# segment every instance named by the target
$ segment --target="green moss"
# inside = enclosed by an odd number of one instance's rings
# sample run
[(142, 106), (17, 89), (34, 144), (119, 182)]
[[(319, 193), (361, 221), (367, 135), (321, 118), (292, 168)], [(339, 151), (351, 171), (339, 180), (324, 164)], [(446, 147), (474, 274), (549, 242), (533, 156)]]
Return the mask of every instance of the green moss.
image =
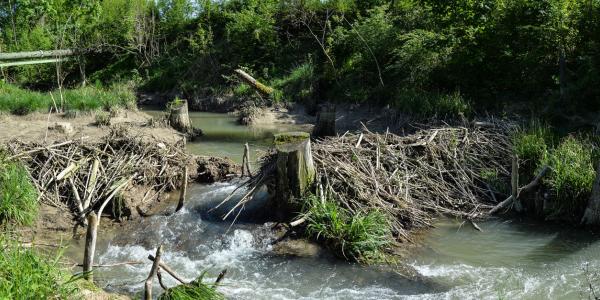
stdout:
[(592, 147), (586, 139), (579, 140), (573, 136), (569, 136), (563, 140), (559, 146), (542, 160), (542, 164), (549, 165), (552, 171), (544, 180), (544, 184), (550, 187), (556, 202), (556, 208), (552, 215), (562, 215), (568, 217), (574, 217), (584, 209), (590, 196), (592, 187), (595, 177), (595, 172), (592, 161)]
[(286, 132), (288, 133), (284, 133), (276, 134), (274, 136), (274, 143), (276, 146), (300, 142), (304, 141), (310, 138), (310, 134), (305, 132)]
[(314, 195), (310, 194), (305, 198), (305, 214), (307, 221), (306, 233), (310, 236), (318, 240), (322, 240), (338, 255), (347, 259), (367, 263), (379, 262), (386, 259), (385, 249), (389, 246), (393, 239), (391, 234), (390, 225), (384, 214), (376, 210), (365, 212), (360, 212), (353, 214), (349, 211), (339, 206), (336, 202), (329, 200), (322, 202)]
[(11, 223), (17, 225), (30, 225), (34, 222), (37, 215), (38, 206), (37, 199), (37, 191), (31, 182), (26, 170), (20, 163), (14, 162), (5, 162), (0, 157), (0, 224)]

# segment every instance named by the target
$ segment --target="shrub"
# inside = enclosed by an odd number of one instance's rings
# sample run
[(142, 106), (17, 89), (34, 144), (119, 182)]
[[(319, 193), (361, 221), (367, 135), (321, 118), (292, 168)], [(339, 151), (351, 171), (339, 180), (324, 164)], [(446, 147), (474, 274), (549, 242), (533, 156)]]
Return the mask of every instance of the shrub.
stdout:
[(310, 61), (300, 65), (292, 70), (287, 76), (273, 81), (272, 85), (276, 88), (276, 92), (273, 98), (277, 103), (281, 100), (286, 100), (308, 104), (310, 104), (315, 90), (315, 80), (316, 82), (314, 66)]
[(37, 213), (37, 192), (30, 180), (27, 172), (23, 166), (15, 162), (3, 162), (0, 157), (0, 224), (12, 223), (19, 225), (31, 225), (35, 220)]
[(36, 252), (32, 249), (28, 249), (24, 248), (15, 242), (0, 236), (0, 246), (3, 250), (0, 253), (0, 299), (66, 299), (70, 296), (74, 296), (77, 290), (73, 283), (64, 281), (66, 275), (60, 271), (58, 265), (59, 255), (54, 259), (50, 259)]
[(551, 188), (552, 192), (556, 199), (556, 210), (552, 213), (572, 217), (584, 209), (589, 197), (595, 177), (595, 173), (592, 161), (592, 148), (587, 140), (579, 140), (572, 136), (567, 136), (555, 150), (551, 152), (543, 159), (542, 163), (550, 166), (552, 171), (543, 182)]
[(385, 258), (384, 250), (390, 244), (393, 239), (391, 235), (390, 225), (384, 215), (380, 212), (376, 210), (365, 212), (359, 212), (354, 215), (331, 200), (327, 200), (322, 204), (315, 195), (310, 195), (306, 197), (305, 202), (310, 207), (306, 209), (307, 226), (306, 231), (308, 235), (318, 239), (323, 239), (336, 253), (344, 258), (366, 263), (381, 261)]
[(98, 126), (110, 126), (111, 116), (109, 112), (101, 111), (97, 111), (95, 115), (95, 124)]

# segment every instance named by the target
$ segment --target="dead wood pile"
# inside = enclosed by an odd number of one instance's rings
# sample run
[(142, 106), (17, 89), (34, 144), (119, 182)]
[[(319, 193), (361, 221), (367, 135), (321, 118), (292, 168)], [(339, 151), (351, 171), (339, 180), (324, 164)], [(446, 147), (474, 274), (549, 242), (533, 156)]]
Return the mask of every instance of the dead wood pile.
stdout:
[(191, 158), (179, 146), (145, 140), (141, 137), (133, 137), (113, 132), (101, 142), (92, 143), (81, 139), (67, 141), (52, 145), (45, 145), (33, 143), (26, 143), (15, 140), (7, 144), (13, 158), (18, 158), (26, 165), (39, 192), (40, 201), (74, 213), (76, 219), (83, 223), (87, 213), (118, 196), (120, 190), (129, 184), (148, 186), (149, 190), (145, 194), (142, 203), (148, 197), (155, 196), (162, 191), (175, 189), (180, 184), (183, 168)]
[(480, 123), (471, 127), (445, 127), (422, 130), (410, 135), (404, 136), (366, 132), (358, 134), (347, 134), (318, 141), (313, 145), (313, 156), (317, 169), (319, 179), (329, 199), (335, 201), (352, 212), (365, 211), (376, 209), (385, 213), (390, 219), (393, 231), (400, 240), (411, 240), (408, 233), (411, 229), (431, 226), (434, 216), (441, 215), (455, 216), (470, 219), (482, 217), (495, 205), (493, 193), (483, 180), (482, 175), (484, 171), (494, 170), (501, 176), (509, 177), (511, 156), (509, 136), (512, 129), (510, 125), (498, 123)]

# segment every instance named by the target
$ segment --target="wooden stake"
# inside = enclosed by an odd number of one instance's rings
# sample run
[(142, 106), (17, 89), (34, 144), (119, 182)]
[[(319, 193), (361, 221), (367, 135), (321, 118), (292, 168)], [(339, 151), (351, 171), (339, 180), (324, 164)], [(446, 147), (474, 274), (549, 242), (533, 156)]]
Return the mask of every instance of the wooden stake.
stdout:
[(242, 171), (242, 176), (245, 174), (244, 169), (245, 168), (247, 172), (249, 177), (253, 176), (252, 175), (250, 167), (250, 155), (249, 144), (247, 143), (245, 143), (244, 148), (243, 162)]
[(93, 281), (93, 275), (92, 271), (93, 261), (95, 250), (97, 233), (98, 219), (95, 213), (92, 211), (87, 217), (88, 224), (86, 236), (86, 241), (84, 253), (84, 258), (83, 267), (84, 277), (86, 280)]
[(185, 199), (186, 197), (188, 182), (188, 170), (187, 166), (184, 166), (183, 175), (181, 186), (180, 196), (179, 197), (179, 201), (175, 212), (177, 212), (183, 208)]
[[(162, 261), (159, 261), (159, 265), (161, 269), (162, 269), (172, 276), (172, 277), (178, 281), (183, 284), (187, 284), (181, 276), (179, 275), (172, 269)], [(155, 262), (156, 260), (154, 256), (149, 254), (148, 259)]]
[(152, 298), (152, 288), (153, 278), (157, 273), (159, 266), (161, 256), (162, 252), (162, 243), (157, 249), (155, 259), (148, 277), (145, 282), (145, 295), (144, 299), (149, 300), (153, 299)]

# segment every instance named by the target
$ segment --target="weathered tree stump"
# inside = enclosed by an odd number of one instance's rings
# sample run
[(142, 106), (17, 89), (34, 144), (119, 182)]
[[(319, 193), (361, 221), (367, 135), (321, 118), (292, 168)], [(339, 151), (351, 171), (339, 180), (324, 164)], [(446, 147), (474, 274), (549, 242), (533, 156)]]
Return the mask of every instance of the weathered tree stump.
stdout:
[(591, 197), (590, 198), (586, 209), (583, 217), (581, 221), (582, 224), (596, 226), (600, 225), (600, 164), (598, 164), (597, 169), (596, 178), (593, 185)]
[(282, 219), (293, 213), (297, 213), (301, 208), (300, 198), (307, 192), (315, 180), (316, 172), (311, 152), (310, 137), (309, 133), (299, 132), (289, 132), (275, 135), (275, 146), (277, 150), (277, 162), (275, 203), (276, 216)]
[(98, 218), (93, 211), (87, 215), (87, 219), (88, 223), (84, 253), (84, 259), (83, 266), (84, 278), (90, 281), (93, 281), (93, 270), (92, 270), (94, 258), (96, 243), (98, 223)]
[(192, 124), (189, 117), (187, 100), (182, 100), (178, 99), (170, 103), (169, 112), (169, 122), (172, 127), (177, 130), (188, 135), (193, 139), (194, 138), (202, 135), (202, 131), (198, 129), (193, 128)]
[(321, 106), (319, 111), (317, 115), (317, 121), (312, 133), (313, 137), (317, 137), (334, 136), (336, 135), (336, 112), (334, 104), (327, 104)]

